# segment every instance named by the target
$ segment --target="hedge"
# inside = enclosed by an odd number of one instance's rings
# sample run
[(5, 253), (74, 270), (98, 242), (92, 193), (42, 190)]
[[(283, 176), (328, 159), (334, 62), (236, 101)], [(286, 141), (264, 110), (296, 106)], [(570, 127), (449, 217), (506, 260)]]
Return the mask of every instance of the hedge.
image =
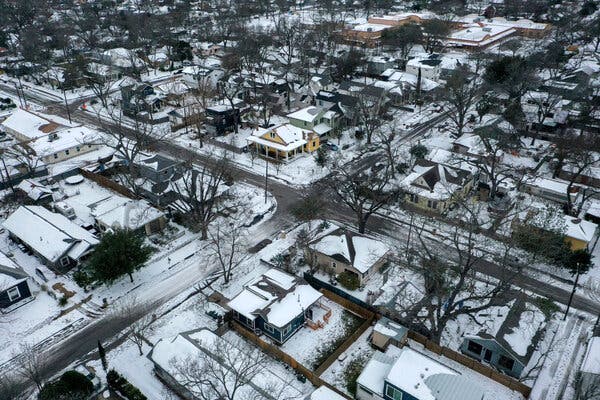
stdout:
[(147, 400), (147, 397), (141, 393), (141, 391), (130, 383), (122, 376), (117, 372), (112, 369), (107, 373), (107, 381), (109, 386), (120, 394), (125, 397), (129, 400)]

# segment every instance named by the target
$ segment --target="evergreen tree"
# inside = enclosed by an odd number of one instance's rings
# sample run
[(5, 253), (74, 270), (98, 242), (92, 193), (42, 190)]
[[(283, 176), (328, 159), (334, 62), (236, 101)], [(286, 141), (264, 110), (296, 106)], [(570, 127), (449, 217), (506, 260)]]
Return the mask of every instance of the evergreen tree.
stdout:
[(89, 261), (89, 268), (93, 277), (98, 281), (105, 283), (110, 283), (122, 276), (126, 274), (130, 277), (131, 282), (133, 282), (132, 273), (139, 269), (148, 259), (151, 253), (151, 247), (144, 245), (144, 238), (129, 230), (116, 229), (115, 231), (106, 233), (94, 251)]
[(107, 372), (108, 368), (108, 364), (107, 362), (105, 350), (102, 345), (99, 339), (98, 342), (98, 351), (104, 371)]

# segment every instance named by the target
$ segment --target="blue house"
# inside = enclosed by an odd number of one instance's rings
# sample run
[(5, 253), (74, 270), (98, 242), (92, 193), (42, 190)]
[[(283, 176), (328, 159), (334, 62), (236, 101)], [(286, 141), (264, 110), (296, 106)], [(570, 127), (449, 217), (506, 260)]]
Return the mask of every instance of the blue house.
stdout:
[(0, 252), (0, 310), (5, 310), (8, 308), (33, 296), (33, 291), (30, 285), (30, 277), (9, 258), (4, 253)]
[(482, 400), (484, 396), (483, 390), (477, 385), (458, 372), (417, 351), (407, 347), (400, 348), (390, 345), (385, 353), (377, 351), (369, 361), (357, 379), (356, 399), (363, 400)]
[(520, 378), (524, 370), (531, 358), (543, 333), (544, 314), (538, 309), (525, 301), (522, 295), (515, 300), (501, 325), (497, 326), (497, 331), (485, 329), (470, 335), (466, 335), (460, 349), (462, 353), (489, 365), (514, 378)]
[(313, 306), (318, 306), (322, 294), (313, 288), (301, 278), (288, 274), (278, 269), (273, 268), (244, 286), (243, 290), (228, 303), (233, 312), (233, 319), (258, 334), (263, 333), (277, 343), (282, 344), (304, 325), (307, 320), (311, 320), (313, 316)]

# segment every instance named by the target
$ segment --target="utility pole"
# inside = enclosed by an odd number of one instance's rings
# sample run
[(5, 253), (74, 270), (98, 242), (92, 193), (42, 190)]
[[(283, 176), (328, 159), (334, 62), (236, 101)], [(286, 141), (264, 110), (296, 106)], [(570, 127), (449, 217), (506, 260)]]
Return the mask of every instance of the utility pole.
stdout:
[(62, 93), (63, 91), (63, 96), (65, 104), (65, 107), (67, 112), (69, 123), (70, 124), (72, 124), (71, 115), (69, 107), (66, 96), (66, 93), (63, 87)]
[(267, 157), (265, 157), (266, 166), (265, 171), (265, 189), (264, 196), (265, 204), (267, 203), (268, 197), (268, 168), (269, 162)]
[(19, 97), (19, 102), (22, 109), (24, 107), (21, 95), (18, 84), (15, 81), (15, 86), (17, 93), (18, 99)]
[(566, 320), (569, 311), (571, 306), (572, 301), (576, 291), (580, 274), (580, 263), (577, 263), (576, 276), (571, 294), (570, 295), (565, 313), (563, 317), (563, 321)]

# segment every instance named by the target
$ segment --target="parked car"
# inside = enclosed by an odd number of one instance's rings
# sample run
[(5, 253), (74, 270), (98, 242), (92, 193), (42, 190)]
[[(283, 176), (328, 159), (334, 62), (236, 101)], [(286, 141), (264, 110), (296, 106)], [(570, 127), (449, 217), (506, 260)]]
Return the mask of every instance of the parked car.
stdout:
[(339, 147), (337, 145), (327, 142), (323, 144), (325, 145), (324, 146), (328, 148), (329, 150), (334, 151), (338, 151), (339, 149)]

